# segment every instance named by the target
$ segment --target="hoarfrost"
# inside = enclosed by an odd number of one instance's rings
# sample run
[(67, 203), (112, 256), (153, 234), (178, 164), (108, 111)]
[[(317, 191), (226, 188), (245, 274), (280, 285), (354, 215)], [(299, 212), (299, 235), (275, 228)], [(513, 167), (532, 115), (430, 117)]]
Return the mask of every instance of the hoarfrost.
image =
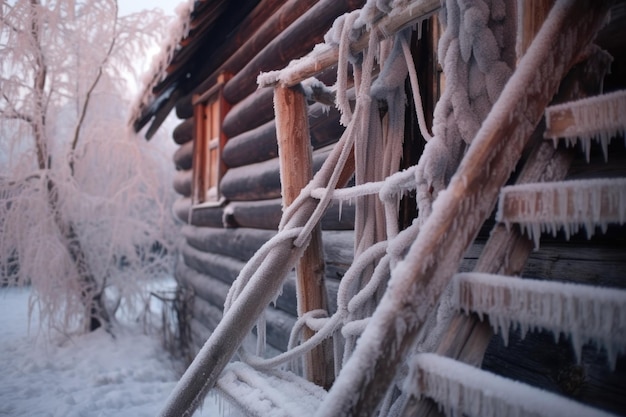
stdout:
[[(465, 415), (486, 417), (499, 416), (586, 416), (590, 417), (611, 416), (611, 414), (598, 410), (543, 390), (498, 376), (454, 360), (429, 353), (417, 354), (412, 363), (408, 382), (418, 387), (417, 395), (424, 395), (432, 398), (442, 406), (446, 415), (457, 416)], [(413, 389), (410, 385), (406, 389)]]
[[(581, 145), (589, 162), (591, 140), (595, 140), (601, 144), (605, 160), (608, 160), (608, 146), (612, 137), (620, 135), (626, 139), (626, 89), (594, 97), (591, 97), (557, 105), (546, 108), (545, 115), (547, 127), (546, 138), (552, 139), (556, 146), (558, 137), (566, 139), (566, 143), (572, 146), (578, 141)], [(555, 121), (567, 117), (568, 123), (564, 129), (551, 131), (552, 125)]]
[(535, 243), (535, 247), (539, 247), (539, 240), (542, 232), (549, 232), (554, 235), (563, 228), (567, 239), (578, 231), (581, 226), (585, 228), (588, 237), (592, 236), (597, 225), (605, 232), (609, 223), (625, 224), (626, 220), (626, 178), (611, 178), (609, 179), (594, 179), (518, 185), (505, 187), (501, 190), (496, 220), (505, 224), (518, 223), (526, 233)]
[(500, 330), (505, 338), (514, 323), (520, 328), (523, 337), (528, 331), (540, 328), (551, 331), (557, 336), (561, 334), (570, 336), (577, 356), (580, 360), (583, 344), (591, 341), (605, 348), (610, 366), (614, 369), (617, 355), (626, 351), (626, 291), (610, 288), (602, 288), (570, 283), (552, 282), (497, 275), (478, 273), (462, 273), (454, 276), (452, 303), (462, 310), (476, 312), (481, 318), (486, 313), (495, 331)]

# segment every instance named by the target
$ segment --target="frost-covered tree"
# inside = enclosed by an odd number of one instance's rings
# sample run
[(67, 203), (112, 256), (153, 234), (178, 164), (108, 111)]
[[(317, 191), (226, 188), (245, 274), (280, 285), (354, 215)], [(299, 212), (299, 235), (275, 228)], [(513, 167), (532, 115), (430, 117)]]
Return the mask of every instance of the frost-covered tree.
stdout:
[(120, 17), (116, 0), (17, 0), (2, 2), (0, 13), (0, 283), (33, 284), (34, 300), (49, 325), (67, 332), (108, 327), (120, 305), (129, 305), (123, 301), (138, 296), (139, 283), (143, 280), (168, 271), (171, 264), (170, 235), (171, 219), (162, 189), (163, 167), (170, 165), (126, 128), (128, 80), (138, 72), (134, 62), (143, 61), (146, 50), (158, 42), (165, 17), (156, 11)]

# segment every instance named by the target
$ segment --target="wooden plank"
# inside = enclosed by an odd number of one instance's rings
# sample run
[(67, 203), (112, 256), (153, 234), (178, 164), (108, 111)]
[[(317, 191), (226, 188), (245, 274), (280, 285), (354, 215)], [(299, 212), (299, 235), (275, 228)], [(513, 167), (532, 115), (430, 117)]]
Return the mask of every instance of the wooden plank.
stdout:
[(564, 138), (583, 140), (587, 142), (594, 138), (600, 141), (607, 142), (614, 136), (623, 134), (626, 130), (626, 94), (626, 90), (623, 90), (585, 98), (548, 107), (546, 111), (546, 129), (544, 137), (553, 139)]
[(176, 169), (189, 170), (192, 168), (193, 162), (193, 141), (190, 141), (181, 146), (174, 152), (173, 159)]
[[(554, 278), (557, 268), (539, 271), (537, 267), (548, 265), (542, 261), (536, 262), (542, 257), (541, 252), (532, 252), (533, 243), (516, 228), (507, 229), (503, 224), (496, 224), (478, 261), (472, 270), (480, 272), (497, 273), (512, 275), (524, 274), (543, 278)], [(451, 357), (479, 367), (493, 334), (492, 330), (486, 322), (481, 322), (476, 315), (467, 316), (459, 314), (452, 319), (449, 329), (440, 342), (436, 352), (441, 355)], [(535, 131), (531, 140), (533, 146), (516, 182), (523, 183), (561, 180), (566, 176), (573, 157), (573, 151), (561, 148), (557, 149), (543, 140), (544, 125), (540, 125)], [(566, 100), (575, 94), (579, 94), (588, 89), (598, 88), (598, 77), (590, 73), (583, 63), (575, 67), (561, 83), (561, 93), (557, 96), (556, 100)], [(427, 416), (441, 415), (433, 402), (421, 402), (412, 409), (412, 415)], [(585, 76), (595, 81), (582, 81)], [(559, 254), (566, 254), (566, 250), (562, 248)]]
[[(312, 178), (313, 172), (312, 153), (310, 143), (307, 105), (303, 90), (294, 88), (283, 88), (279, 86), (274, 89), (274, 105), (276, 113), (276, 127), (279, 150), (281, 189), (283, 205), (288, 208)], [(311, 232), (310, 242), (296, 265), (296, 274), (298, 309), (298, 318), (313, 310), (325, 310), (328, 314), (328, 306), (324, 275), (324, 264), (321, 225), (318, 224)], [(334, 379), (334, 363), (332, 353), (332, 340), (327, 340), (304, 355), (305, 376), (308, 380), (327, 389), (331, 386)], [(306, 326), (303, 330), (304, 341), (310, 339), (316, 332)]]
[(259, 72), (273, 70), (284, 67), (289, 61), (302, 56), (309, 51), (318, 43), (322, 42), (324, 35), (338, 16), (362, 6), (365, 2), (361, 0), (321, 0), (278, 35), (249, 61), (225, 87), (224, 92), (226, 99), (233, 104), (238, 102), (253, 92), (257, 87), (257, 77)]
[[(616, 223), (623, 224), (626, 219), (626, 178), (608, 178), (604, 179), (573, 180), (535, 184), (521, 184), (504, 187), (501, 192), (497, 220), (506, 224), (515, 223), (531, 226), (535, 225), (544, 229), (552, 229), (555, 234), (556, 228), (573, 226), (578, 229), (578, 224), (586, 225), (588, 234), (593, 234), (595, 226), (605, 225), (609, 223)], [(570, 230), (565, 230), (568, 237)]]
[[(606, 17), (607, 6), (577, 1), (567, 5), (559, 3), (559, 13), (552, 11), (549, 17), (550, 23), (543, 26), (536, 39), (507, 84), (495, 105), (498, 111), (490, 112), (471, 144), (446, 190), (439, 194), (436, 208), (426, 221), (403, 262), (403, 274), (393, 274), (381, 303), (386, 307), (375, 311), (352, 356), (345, 365), (327, 399), (319, 410), (321, 416), (331, 410), (341, 410), (340, 415), (372, 415), (396, 374), (399, 365), (411, 347), (425, 320), (428, 310), (434, 306), (482, 224), (489, 215), (495, 203), (500, 189), (505, 183), (542, 116), (543, 110), (557, 90), (561, 80), (574, 64), (581, 50), (586, 48)], [(558, 45), (553, 48), (545, 48), (538, 45)], [(581, 22), (575, 26), (570, 22)]]

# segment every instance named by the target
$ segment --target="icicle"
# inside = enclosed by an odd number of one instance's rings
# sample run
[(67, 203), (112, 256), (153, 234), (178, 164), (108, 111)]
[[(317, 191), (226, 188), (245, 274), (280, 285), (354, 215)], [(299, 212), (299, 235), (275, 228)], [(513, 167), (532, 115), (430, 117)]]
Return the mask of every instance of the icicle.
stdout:
[(555, 394), (475, 368), (469, 365), (430, 353), (422, 353), (415, 356), (411, 364), (410, 373), (405, 383), (404, 391), (416, 392), (417, 396), (423, 395), (433, 399), (443, 408), (445, 415), (462, 415), (488, 417), (503, 416), (568, 416), (609, 417), (610, 414)]
[(528, 236), (535, 241), (535, 247), (539, 246), (539, 239), (542, 229), (554, 233), (557, 228), (564, 230), (567, 239), (573, 234), (577, 232), (580, 226), (584, 226), (588, 237), (593, 235), (596, 225), (601, 226), (604, 231), (608, 223), (624, 224), (626, 217), (626, 178), (613, 178), (609, 179), (595, 179), (545, 183), (525, 184), (505, 187), (501, 190), (496, 220), (502, 222), (520, 224), (527, 232)]
[[(562, 137), (570, 143), (578, 140), (581, 144), (588, 162), (591, 139), (600, 143), (605, 161), (608, 159), (608, 147), (611, 138), (620, 135), (626, 136), (626, 89), (615, 92), (548, 107), (545, 112), (547, 127), (545, 134), (546, 138)], [(559, 121), (560, 129), (553, 121)]]
[(602, 288), (570, 283), (553, 282), (479, 273), (462, 273), (454, 276), (452, 302), (459, 309), (487, 315), (495, 331), (501, 331), (506, 336), (511, 324), (515, 323), (521, 328), (523, 334), (528, 329), (539, 327), (553, 332), (558, 335), (562, 333), (570, 336), (579, 360), (583, 344), (592, 341), (606, 349), (610, 366), (614, 368), (617, 354), (626, 351), (626, 291), (610, 288)]

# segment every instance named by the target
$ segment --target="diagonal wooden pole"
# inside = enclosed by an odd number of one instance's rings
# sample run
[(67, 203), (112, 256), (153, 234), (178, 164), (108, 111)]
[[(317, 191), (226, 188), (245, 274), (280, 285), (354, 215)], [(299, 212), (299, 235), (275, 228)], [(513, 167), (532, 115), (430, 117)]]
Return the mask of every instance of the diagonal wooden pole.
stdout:
[(361, 337), (353, 355), (345, 366), (316, 415), (321, 416), (368, 416), (373, 415), (415, 339), (429, 312), (435, 305), (458, 266), (468, 246), (474, 239), (479, 229), (494, 207), (500, 188), (504, 185), (541, 118), (545, 107), (556, 92), (562, 79), (589, 44), (603, 23), (609, 6), (608, 2), (599, 3), (588, 0), (564, 0), (557, 3), (482, 126), (446, 190), (442, 191), (433, 206), (433, 211), (404, 259), (394, 271), (383, 299)]

